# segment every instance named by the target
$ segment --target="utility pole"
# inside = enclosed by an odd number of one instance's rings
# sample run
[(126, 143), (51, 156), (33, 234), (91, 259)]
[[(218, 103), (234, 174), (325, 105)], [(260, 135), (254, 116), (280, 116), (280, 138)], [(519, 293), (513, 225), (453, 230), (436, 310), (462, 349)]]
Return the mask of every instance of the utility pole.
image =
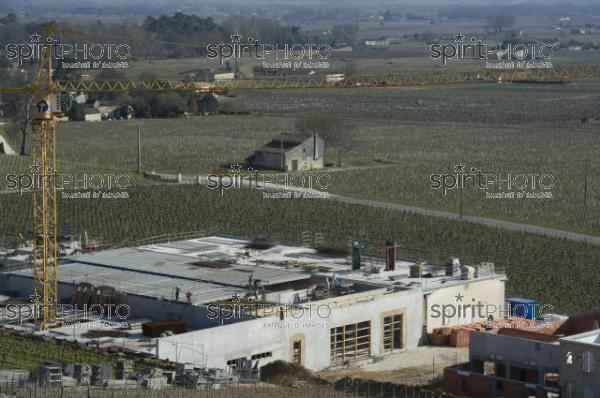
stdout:
[(584, 198), (583, 202), (584, 208), (586, 207), (587, 197), (588, 176), (589, 162), (589, 158), (586, 159), (586, 160), (584, 176)]
[(141, 127), (138, 126), (138, 145), (137, 152), (138, 150), (137, 159), (137, 173), (140, 174), (141, 174)]
[(462, 219), (463, 217), (463, 188), (460, 188), (459, 186), (459, 218)]
[(283, 142), (283, 138), (284, 137), (280, 136), (280, 165), (281, 171), (285, 171), (284, 168), (284, 157)]

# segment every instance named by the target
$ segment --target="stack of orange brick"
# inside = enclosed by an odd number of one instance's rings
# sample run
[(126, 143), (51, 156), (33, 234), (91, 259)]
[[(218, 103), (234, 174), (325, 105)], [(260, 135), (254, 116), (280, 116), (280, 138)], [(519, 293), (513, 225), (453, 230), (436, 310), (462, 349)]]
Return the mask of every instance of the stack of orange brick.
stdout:
[(501, 329), (516, 329), (531, 330), (543, 334), (551, 334), (560, 326), (561, 322), (554, 322), (547, 324), (541, 324), (540, 321), (517, 318), (502, 319), (479, 322), (468, 324), (452, 326), (447, 326), (434, 329), (431, 338), (432, 344), (438, 346), (446, 346), (461, 347), (468, 346), (469, 336), (469, 332), (473, 330), (483, 332), (496, 333)]

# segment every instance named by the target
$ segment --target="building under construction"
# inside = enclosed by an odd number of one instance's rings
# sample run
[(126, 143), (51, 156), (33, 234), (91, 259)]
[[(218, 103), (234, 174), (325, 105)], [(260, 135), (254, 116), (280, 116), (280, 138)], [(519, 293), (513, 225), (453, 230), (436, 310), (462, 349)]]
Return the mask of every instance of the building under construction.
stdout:
[[(495, 270), (493, 264), (487, 263), (471, 266), (461, 266), (457, 258), (441, 266), (399, 261), (396, 244), (389, 242), (380, 250), (379, 260), (365, 255), (357, 243), (347, 255), (327, 253), (323, 250), (287, 245), (267, 240), (253, 240), (222, 236), (208, 236), (200, 238), (101, 251), (64, 257), (58, 265), (60, 303), (72, 303), (75, 309), (60, 319), (64, 323), (44, 332), (52, 336), (84, 342), (92, 340), (99, 345), (116, 345), (177, 362), (227, 369), (238, 374), (252, 371), (273, 360), (283, 360), (299, 364), (314, 370), (364, 361), (425, 343), (433, 329), (445, 325), (468, 323), (482, 319), (481, 314), (470, 311), (450, 311), (449, 305), (475, 302), (496, 305), (504, 302), (505, 275)], [(1, 273), (0, 293), (25, 302), (33, 292), (32, 269), (18, 268)], [(103, 331), (111, 327), (110, 320), (128, 321), (128, 326), (119, 334), (85, 333), (85, 328), (69, 328), (66, 321), (86, 322), (99, 317), (96, 311), (85, 311), (81, 307), (99, 304), (113, 309), (112, 313), (102, 312)], [(3, 315), (4, 327), (16, 329), (31, 328), (28, 322)], [(443, 317), (438, 316), (440, 307), (444, 309)], [(139, 343), (142, 335), (147, 336), (143, 344)]]

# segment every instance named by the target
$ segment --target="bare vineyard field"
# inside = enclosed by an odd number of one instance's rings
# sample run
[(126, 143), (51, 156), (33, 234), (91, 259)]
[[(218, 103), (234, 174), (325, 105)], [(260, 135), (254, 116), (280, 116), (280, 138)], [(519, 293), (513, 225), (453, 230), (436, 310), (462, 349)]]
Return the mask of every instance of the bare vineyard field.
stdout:
[[(593, 120), (584, 124), (579, 121), (521, 123), (517, 124), (395, 121), (358, 118), (351, 123), (356, 127), (348, 134), (355, 146), (343, 159), (342, 168), (328, 169), (333, 179), (332, 192), (381, 201), (459, 212), (460, 196), (458, 189), (450, 190), (444, 196), (441, 190), (431, 189), (431, 174), (453, 174), (453, 166), (462, 162), (468, 171), (473, 167), (482, 172), (504, 176), (520, 174), (553, 175), (552, 198), (538, 199), (485, 199), (485, 191), (475, 188), (463, 189), (462, 205), (464, 213), (595, 234), (600, 232), (600, 165), (597, 160), (600, 156), (600, 122)], [(279, 132), (293, 131), (296, 118), (247, 115), (202, 117), (188, 119), (119, 121), (95, 123), (64, 123), (59, 126), (59, 166), (63, 173), (128, 173), (137, 184), (149, 183), (136, 177), (137, 141), (137, 127), (142, 127), (142, 170), (189, 175), (206, 174), (217, 168), (244, 162), (245, 158)], [(27, 158), (0, 156), (2, 174), (29, 171)]]
[(248, 110), (260, 114), (264, 113), (299, 116), (321, 113), (335, 114), (341, 117), (381, 120), (430, 122), (434, 121), (463, 123), (464, 128), (478, 124), (503, 124), (507, 125), (570, 121), (579, 123), (582, 117), (600, 118), (600, 96), (598, 92), (600, 85), (599, 80), (583, 80), (562, 84), (466, 84), (439, 86), (419, 86), (399, 88), (324, 89), (313, 89), (258, 92), (239, 92), (238, 101), (242, 101)]
[[(136, 244), (137, 239), (185, 231), (209, 230), (218, 233), (252, 237), (259, 234), (269, 235), (286, 242), (300, 243), (302, 231), (324, 234), (328, 244), (344, 247), (349, 236), (366, 237), (377, 247), (385, 240), (393, 238), (402, 246), (402, 257), (440, 263), (451, 256), (458, 256), (465, 264), (490, 260), (508, 271), (507, 294), (527, 296), (555, 306), (558, 312), (577, 313), (595, 308), (600, 298), (600, 275), (596, 272), (600, 257), (600, 248), (592, 245), (499, 229), (402, 212), (361, 207), (317, 199), (263, 199), (259, 192), (235, 190), (229, 191), (223, 195), (199, 186), (146, 186), (130, 190), (130, 199), (73, 199), (59, 201), (59, 215), (61, 222), (88, 231), (95, 236), (110, 236), (115, 244), (126, 245)], [(5, 242), (15, 237), (30, 220), (29, 196), (0, 195), (0, 207), (13, 217), (0, 217), (0, 226)]]
[(98, 169), (113, 168), (128, 172), (136, 170), (138, 137), (136, 128), (141, 127), (142, 157), (143, 170), (156, 172), (191, 173), (206, 172), (224, 165), (228, 167), (233, 163), (242, 162), (258, 147), (268, 142), (273, 135), (283, 131), (293, 131), (294, 121), (281, 118), (246, 116), (216, 116), (193, 118), (122, 121), (91, 123), (66, 123), (60, 127), (59, 147), (61, 151), (59, 157), (66, 167), (76, 164), (79, 171), (80, 164), (90, 165)]
[[(456, 175), (454, 165), (465, 164), (465, 173), (472, 173), (471, 168), (506, 179), (508, 175), (527, 174), (552, 175), (552, 198), (493, 199), (485, 197), (486, 191), (475, 186), (462, 189), (462, 205), (464, 213), (574, 230), (594, 234), (600, 232), (600, 165), (597, 160), (600, 155), (600, 124), (572, 126), (568, 124), (513, 126), (472, 126), (466, 131), (458, 124), (420, 124), (410, 123), (382, 125), (367, 123), (357, 138), (357, 150), (345, 164), (349, 166), (333, 173), (333, 191), (351, 196), (460, 212), (460, 189), (450, 189), (444, 196), (443, 189), (432, 189), (431, 175)], [(500, 191), (496, 185), (490, 193)], [(501, 186), (506, 191), (507, 182)], [(508, 191), (518, 191), (514, 187)]]
[[(554, 199), (502, 200), (484, 199), (482, 190), (464, 189), (463, 212), (597, 234), (600, 229), (599, 176), (600, 126), (596, 120), (580, 123), (582, 115), (598, 116), (598, 81), (560, 85), (481, 85), (414, 89), (305, 91), (251, 94), (245, 93), (234, 100), (243, 102), (255, 115), (88, 123), (64, 123), (59, 126), (59, 165), (61, 172), (86, 173), (127, 173), (135, 177), (138, 126), (142, 128), (142, 161), (144, 171), (190, 174), (205, 174), (216, 168), (240, 162), (277, 133), (294, 130), (295, 119), (315, 113), (330, 112), (352, 120), (354, 149), (343, 159), (343, 168), (331, 169), (334, 192), (385, 201), (458, 211), (460, 201), (456, 189), (445, 196), (429, 187), (431, 173), (451, 173), (453, 165), (460, 163), (491, 173), (548, 173), (555, 176)], [(157, 186), (136, 176), (129, 199), (60, 199), (59, 206), (60, 222), (108, 238), (116, 244), (134, 244), (137, 239), (168, 233), (212, 229), (216, 232), (248, 236), (266, 234), (296, 244), (302, 231), (323, 232), (332, 245), (344, 246), (348, 236), (364, 235), (378, 244), (391, 237), (402, 243), (405, 257), (440, 262), (451, 256), (459, 256), (467, 262), (492, 261), (509, 270), (508, 294), (525, 295), (556, 306), (561, 311), (575, 313), (597, 307), (600, 276), (595, 270), (600, 260), (600, 248), (580, 243), (495, 229), (487, 227), (400, 212), (318, 200), (285, 200), (263, 199), (256, 191), (230, 191), (222, 196), (198, 187)], [(31, 223), (29, 195), (0, 194), (0, 245), (9, 245)], [(28, 171), (28, 158), (0, 156), (0, 174)], [(277, 116), (256, 116), (267, 109)]]
[[(599, 197), (600, 109), (599, 82), (594, 80), (560, 85), (544, 85), (500, 84), (396, 89), (311, 91), (309, 96), (304, 91), (272, 93), (268, 113), (300, 117), (316, 113), (331, 113), (352, 121), (355, 128), (350, 133), (354, 147), (344, 161), (348, 169), (335, 173), (333, 191), (366, 198), (459, 212), (459, 195), (456, 189), (445, 196), (430, 187), (430, 174), (449, 174), (455, 164), (462, 163), (481, 172), (505, 176), (509, 174), (552, 174), (555, 182), (552, 188), (553, 199), (505, 200), (485, 199), (484, 190), (472, 189), (463, 191), (463, 212), (596, 234), (600, 229)], [(242, 96), (250, 110), (260, 114), (266, 93), (246, 93)]]

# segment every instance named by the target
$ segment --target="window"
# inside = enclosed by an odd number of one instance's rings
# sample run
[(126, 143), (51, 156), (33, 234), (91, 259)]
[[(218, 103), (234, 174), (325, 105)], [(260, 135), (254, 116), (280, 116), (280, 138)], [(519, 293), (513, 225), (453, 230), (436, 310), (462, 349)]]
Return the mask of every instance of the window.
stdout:
[(330, 329), (331, 336), (330, 343), (330, 355), (332, 364), (340, 364), (346, 361), (359, 359), (370, 355), (370, 336), (371, 328), (370, 321), (366, 321), (358, 323), (346, 325)]
[(293, 364), (300, 365), (302, 364), (302, 341), (303, 340), (299, 339), (298, 340), (294, 340), (292, 346), (292, 356), (291, 361)]
[(251, 360), (266, 358), (267, 358), (272, 356), (272, 352), (264, 352), (266, 353), (255, 354), (251, 356)]
[(403, 348), (403, 314), (392, 314), (383, 318), (383, 351), (391, 351)]
[(245, 358), (235, 358), (237, 359), (228, 360), (227, 363), (228, 366), (237, 366), (241, 363), (248, 360)]
[(589, 351), (584, 351), (583, 354), (583, 372), (590, 373), (594, 372), (594, 357), (593, 352)]
[(573, 363), (573, 354), (571, 352), (567, 352), (565, 360), (565, 363), (568, 365), (572, 365)]
[(569, 381), (566, 385), (566, 398), (573, 398), (573, 384), (570, 382)]

